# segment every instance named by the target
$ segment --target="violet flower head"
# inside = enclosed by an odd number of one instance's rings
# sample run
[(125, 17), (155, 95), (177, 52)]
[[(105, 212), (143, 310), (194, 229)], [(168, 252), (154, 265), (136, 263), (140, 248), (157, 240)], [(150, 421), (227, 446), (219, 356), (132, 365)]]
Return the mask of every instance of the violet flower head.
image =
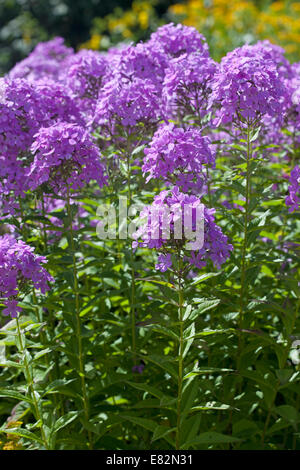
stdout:
[(55, 281), (42, 265), (46, 262), (46, 258), (35, 254), (33, 248), (27, 245), (22, 240), (17, 240), (11, 235), (0, 236), (0, 298), (2, 298), (6, 307), (3, 311), (4, 315), (10, 315), (14, 318), (21, 309), (17, 305), (20, 294), (28, 292), (28, 289), (33, 285), (36, 289), (40, 289), (43, 294), (49, 289), (49, 283)]
[(293, 77), (297, 77), (300, 78), (300, 62), (296, 62), (291, 65), (292, 73)]
[(6, 79), (1, 83), (2, 95), (0, 103), (0, 122), (1, 126), (0, 139), (1, 152), (0, 157), (0, 186), (1, 190), (0, 201), (1, 213), (13, 213), (16, 208), (15, 200), (29, 189), (26, 174), (32, 162), (31, 146), (35, 135), (41, 127), (48, 127), (59, 121), (64, 121), (76, 123), (83, 123), (80, 111), (76, 104), (69, 95), (64, 85), (49, 79), (37, 80), (33, 82), (23, 79)]
[(158, 262), (155, 266), (156, 269), (162, 272), (164, 272), (168, 270), (168, 269), (172, 267), (172, 260), (170, 252), (165, 254), (160, 254), (158, 257)]
[(88, 50), (81, 50), (68, 61), (68, 67), (66, 81), (75, 98), (77, 97), (81, 99), (97, 100), (99, 95), (100, 90), (103, 84), (109, 75), (108, 61), (105, 55), (96, 51)]
[(190, 114), (197, 114), (200, 118), (207, 113), (207, 101), (211, 91), (211, 82), (217, 70), (218, 64), (209, 57), (205, 56), (198, 52), (194, 52), (189, 54), (184, 54), (177, 58), (170, 60), (168, 67), (166, 70), (163, 86), (164, 98), (167, 109), (171, 116), (176, 116), (176, 112), (181, 111), (183, 115)]
[(94, 123), (105, 127), (113, 135), (116, 131), (116, 126), (121, 126), (129, 133), (137, 133), (146, 131), (158, 121), (160, 108), (160, 99), (156, 88), (150, 80), (136, 78), (131, 82), (121, 80), (120, 77), (116, 77), (105, 85), (103, 89), (95, 111)]
[(73, 53), (73, 49), (65, 46), (63, 38), (57, 37), (52, 40), (38, 44), (29, 56), (20, 62), (16, 64), (14, 68), (10, 71), (9, 76), (11, 78), (25, 78), (29, 80), (37, 80), (46, 77), (54, 79), (58, 79), (61, 73), (65, 63)]
[(12, 318), (16, 318), (18, 315), (22, 310), (22, 308), (18, 306), (18, 301), (16, 300), (8, 300), (4, 302), (6, 307), (2, 312), (4, 316), (9, 316)]
[[(133, 236), (135, 240), (133, 243), (133, 248), (141, 247), (154, 248), (159, 251), (159, 258), (155, 268), (163, 272), (172, 267), (172, 253), (178, 253), (178, 249), (184, 253), (184, 260), (189, 269), (195, 267), (199, 269), (205, 266), (209, 259), (218, 269), (225, 262), (233, 248), (228, 242), (227, 238), (223, 233), (221, 229), (214, 221), (214, 217), (215, 209), (209, 209), (203, 206), (202, 214), (199, 210), (201, 205), (201, 200), (195, 196), (181, 193), (177, 187), (172, 190), (166, 190), (155, 196), (152, 205), (145, 208), (141, 213), (141, 217), (147, 221), (137, 230)], [(189, 212), (191, 216), (191, 227), (194, 235), (196, 235), (197, 227), (203, 222), (204, 236), (203, 243), (196, 249), (187, 249), (186, 244), (193, 237), (186, 237), (187, 215)]]
[(114, 66), (114, 73), (118, 73), (122, 78), (124, 80), (132, 81), (136, 78), (143, 80), (150, 80), (156, 87), (161, 88), (164, 77), (164, 72), (168, 64), (166, 56), (162, 51), (150, 47), (149, 43), (139, 43), (136, 45), (131, 45), (125, 48), (120, 51), (118, 63)]
[(106, 182), (106, 178), (99, 151), (88, 131), (82, 127), (72, 124), (61, 122), (47, 128), (41, 128), (37, 134), (31, 148), (34, 158), (27, 174), (29, 185), (32, 191), (44, 183), (48, 183), (53, 189), (65, 192), (67, 184), (71, 188), (75, 190), (82, 187), (92, 180), (96, 180), (101, 188)]
[(11, 80), (7, 79), (5, 82), (5, 88), (0, 106), (1, 116), (2, 132), (0, 138), (3, 142), (2, 151), (4, 155), (13, 154), (15, 155), (28, 151), (32, 142), (33, 135), (42, 127), (51, 126), (56, 122), (62, 120), (69, 122), (80, 122), (81, 119), (79, 109), (69, 95), (67, 89), (61, 84), (49, 79), (38, 80), (34, 82), (30, 82), (24, 79), (19, 79)]
[(245, 45), (237, 49), (240, 55), (246, 57), (252, 57), (259, 56), (265, 60), (271, 60), (275, 65), (281, 79), (292, 78), (293, 74), (293, 70), (292, 66), (288, 60), (284, 55), (286, 51), (281, 47), (277, 45), (273, 44), (268, 40), (263, 40), (251, 45)]
[(178, 186), (182, 187), (184, 191), (191, 189), (195, 184), (200, 191), (206, 179), (205, 165), (214, 167), (215, 163), (215, 156), (212, 150), (209, 137), (201, 135), (200, 130), (193, 128), (184, 129), (176, 127), (172, 124), (162, 124), (155, 133), (149, 147), (144, 150), (145, 155), (143, 167), (142, 167), (144, 174), (148, 173), (146, 182), (154, 178), (161, 178)]
[(245, 120), (255, 123), (261, 119), (264, 115), (274, 116), (281, 115), (282, 106), (287, 97), (285, 88), (279, 77), (276, 65), (272, 60), (268, 60), (257, 54), (250, 57), (242, 55), (242, 51), (237, 49), (227, 54), (222, 60), (219, 69), (214, 79), (212, 86), (212, 93), (210, 99), (210, 108), (214, 105), (219, 106), (216, 113), (217, 117), (217, 126), (221, 123), (236, 122), (240, 124)]
[(287, 196), (285, 201), (287, 206), (289, 207), (289, 212), (291, 212), (295, 211), (299, 209), (300, 201), (300, 168), (299, 166), (295, 166), (293, 170), (291, 171), (291, 175), (289, 180), (290, 184), (289, 189), (289, 195)]
[(209, 54), (208, 46), (203, 35), (198, 32), (195, 28), (186, 26), (181, 24), (176, 24), (170, 23), (158, 28), (156, 32), (152, 33), (148, 44), (155, 50), (161, 50), (170, 58), (179, 56), (186, 53), (198, 52), (207, 57)]

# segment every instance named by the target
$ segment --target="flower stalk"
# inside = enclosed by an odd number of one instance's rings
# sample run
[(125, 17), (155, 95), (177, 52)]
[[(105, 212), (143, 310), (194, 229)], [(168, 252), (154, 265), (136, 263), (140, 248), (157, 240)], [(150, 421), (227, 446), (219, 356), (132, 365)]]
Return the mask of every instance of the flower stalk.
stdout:
[(178, 363), (178, 378), (177, 401), (177, 415), (176, 438), (176, 450), (180, 450), (181, 440), (181, 424), (182, 418), (181, 414), (182, 410), (182, 399), (183, 377), (183, 358), (184, 342), (183, 335), (184, 331), (183, 318), (184, 294), (183, 296), (182, 273), (182, 265), (180, 255), (180, 251), (178, 254), (178, 271), (177, 275), (178, 279), (178, 285), (177, 289), (178, 295), (178, 316), (180, 328), (179, 335), (179, 340)]
[[(67, 189), (67, 211), (69, 223), (69, 230), (71, 245), (70, 244), (72, 259), (73, 274), (74, 284), (75, 304), (76, 326), (76, 334), (78, 349), (79, 372), (78, 373), (80, 378), (82, 395), (84, 414), (85, 418), (88, 423), (89, 419), (89, 405), (86, 382), (85, 377), (84, 360), (81, 330), (80, 308), (79, 289), (77, 266), (75, 252), (75, 244), (73, 228), (73, 220), (70, 201), (70, 189), (68, 184)], [(90, 450), (92, 447), (92, 440), (90, 431), (88, 431), (88, 443)]]
[(21, 351), (24, 367), (24, 373), (30, 395), (33, 404), (35, 417), (40, 426), (41, 434), (45, 449), (48, 451), (49, 447), (44, 427), (43, 417), (40, 410), (41, 406), (38, 401), (36, 392), (35, 392), (33, 379), (28, 361), (27, 355), (26, 342), (24, 345), (23, 341), (21, 329), (19, 319), (17, 315), (16, 320), (18, 334), (19, 346), (20, 353)]

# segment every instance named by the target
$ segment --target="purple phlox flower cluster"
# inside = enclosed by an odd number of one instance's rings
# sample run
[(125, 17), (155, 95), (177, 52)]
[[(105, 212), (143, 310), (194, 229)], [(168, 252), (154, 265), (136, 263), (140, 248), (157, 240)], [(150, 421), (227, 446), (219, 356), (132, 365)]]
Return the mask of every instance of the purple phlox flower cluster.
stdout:
[(39, 114), (36, 118), (40, 127), (48, 126), (52, 125), (56, 122), (62, 121), (71, 123), (84, 124), (84, 120), (79, 106), (72, 97), (69, 89), (65, 84), (48, 79), (42, 79), (44, 80), (39, 80), (34, 83), (35, 91), (40, 98), (39, 105)]
[(221, 123), (236, 122), (240, 124), (243, 120), (247, 120), (253, 123), (261, 119), (262, 115), (268, 115), (272, 116), (281, 115), (283, 104), (287, 98), (286, 90), (278, 74), (276, 64), (271, 60), (264, 58), (257, 54), (250, 57), (243, 55), (241, 49), (236, 49), (225, 56), (222, 60), (218, 71), (215, 76), (212, 86), (212, 93), (210, 97), (210, 108), (214, 105), (220, 105), (216, 112), (217, 118), (216, 126)]
[[(214, 217), (215, 209), (209, 209), (204, 206), (201, 213), (197, 211), (201, 204), (201, 200), (195, 196), (186, 194), (181, 192), (176, 187), (171, 190), (165, 190), (155, 197), (151, 206), (147, 206), (141, 213), (141, 218), (145, 218), (146, 222), (137, 230), (133, 236), (135, 240), (133, 243), (133, 248), (141, 247), (154, 248), (161, 251), (156, 268), (163, 272), (172, 267), (172, 258), (171, 253), (179, 248), (185, 250), (184, 259), (189, 265), (201, 269), (206, 264), (209, 259), (219, 268), (228, 258), (233, 247), (228, 242), (220, 227), (214, 221)], [(195, 231), (200, 220), (196, 219), (199, 215), (204, 221), (204, 241), (202, 247), (196, 250), (186, 250), (184, 247), (187, 240), (184, 236), (185, 230), (185, 206), (188, 206), (188, 210), (192, 217), (192, 230)], [(183, 238), (175, 237), (175, 231), (182, 224), (181, 231)], [(170, 236), (166, 236), (169, 229)]]
[(67, 90), (63, 85), (50, 80), (40, 80), (32, 83), (22, 79), (8, 80), (5, 83), (5, 91), (0, 105), (1, 135), (0, 133), (1, 145), (1, 151), (5, 156), (12, 155), (16, 156), (22, 152), (28, 151), (31, 144), (33, 135), (37, 132), (39, 128), (51, 125), (55, 122), (60, 120), (64, 120), (68, 122), (76, 122), (80, 121), (80, 112), (68, 94)]
[(165, 253), (167, 254), (162, 253), (158, 255), (157, 261), (159, 261), (155, 264), (155, 268), (160, 271), (163, 272), (165, 272), (172, 267), (172, 258), (171, 253)]
[(12, 78), (25, 78), (29, 80), (33, 80), (40, 79), (44, 77), (52, 78), (57, 81), (67, 60), (73, 53), (73, 49), (65, 46), (63, 38), (57, 37), (52, 40), (37, 45), (36, 47), (28, 57), (20, 62), (10, 71), (9, 76)]
[(292, 74), (293, 77), (296, 77), (300, 78), (300, 62), (296, 62), (296, 63), (291, 64)]
[(300, 168), (299, 166), (295, 166), (293, 170), (291, 171), (291, 175), (289, 180), (290, 184), (289, 189), (289, 195), (287, 196), (285, 201), (287, 206), (289, 206), (289, 212), (291, 212), (295, 211), (299, 209), (300, 199)]
[[(25, 183), (23, 166), (26, 164), (27, 151), (31, 141), (32, 119), (32, 102), (33, 94), (30, 85), (24, 80), (20, 80), (8, 81), (2, 81), (2, 89), (0, 105), (0, 123), (1, 127), (0, 136), (0, 162), (1, 214), (13, 211), (16, 204), (10, 200), (11, 192), (15, 192), (15, 196), (20, 196), (25, 189)], [(20, 155), (23, 161), (17, 159)]]
[(1, 154), (6, 156), (16, 155), (20, 152), (27, 150), (29, 144), (31, 139), (31, 130), (34, 123), (34, 114), (35, 104), (37, 103), (38, 97), (30, 83), (25, 80), (18, 79), (16, 80), (6, 80), (4, 85), (2, 81), (2, 98), (0, 104), (0, 115), (1, 131), (0, 135), (1, 149)]
[(196, 30), (195, 28), (186, 26), (181, 24), (176, 24), (170, 23), (158, 28), (156, 32), (152, 33), (148, 43), (153, 50), (162, 50), (169, 58), (174, 57), (178, 57), (181, 55), (186, 53), (199, 52), (204, 56), (208, 56), (209, 54), (208, 46), (203, 35)]
[(162, 51), (151, 48), (148, 43), (139, 43), (136, 45), (131, 45), (121, 51), (119, 55), (119, 61), (113, 70), (119, 74), (121, 79), (131, 81), (137, 78), (143, 80), (149, 80), (157, 87), (161, 89), (164, 76), (164, 72), (168, 62), (165, 55)]
[(131, 82), (119, 80), (117, 77), (106, 84), (103, 89), (97, 105), (94, 119), (94, 123), (107, 128), (111, 134), (115, 133), (117, 125), (122, 126), (129, 133), (133, 133), (138, 132), (138, 127), (142, 124), (139, 131), (144, 132), (158, 121), (160, 108), (160, 98), (156, 88), (152, 81), (136, 78)]
[(90, 106), (90, 100), (98, 100), (100, 90), (109, 75), (110, 70), (108, 61), (106, 56), (96, 51), (88, 50), (82, 50), (72, 56), (68, 63), (68, 67), (66, 75), (66, 81), (75, 98), (87, 99), (88, 103), (85, 105)]
[(10, 315), (15, 318), (18, 312), (22, 310), (18, 306), (17, 298), (22, 292), (26, 292), (29, 286), (33, 285), (36, 289), (40, 289), (43, 294), (49, 289), (48, 283), (55, 281), (42, 265), (46, 262), (46, 257), (35, 255), (34, 249), (20, 240), (16, 240), (12, 235), (5, 235), (0, 237), (0, 296), (4, 301), (6, 307), (3, 311), (3, 315)]
[(202, 136), (200, 130), (193, 128), (186, 129), (175, 127), (174, 124), (162, 124), (155, 133), (149, 147), (144, 149), (145, 156), (142, 169), (144, 174), (148, 174), (146, 182), (154, 178), (162, 178), (177, 185), (185, 191), (193, 188), (196, 180), (196, 186), (198, 190), (202, 188), (206, 178), (205, 165), (214, 167), (215, 163), (215, 156), (210, 145), (210, 139), (206, 136)]
[(1, 151), (0, 156), (1, 166), (0, 170), (1, 198), (2, 212), (13, 212), (16, 204), (9, 198), (21, 196), (28, 189), (26, 175), (28, 169), (32, 162), (32, 157), (30, 149), (33, 142), (33, 137), (41, 127), (48, 127), (61, 120), (70, 122), (83, 123), (79, 109), (70, 97), (64, 85), (48, 79), (31, 82), (24, 79), (11, 80), (7, 79), (1, 85), (2, 92), (0, 104), (0, 121), (1, 125), (0, 140)]
[(284, 57), (285, 51), (282, 47), (277, 45), (273, 44), (268, 40), (263, 40), (251, 45), (245, 45), (235, 50), (242, 56), (249, 57), (261, 56), (265, 60), (271, 60), (275, 65), (279, 74), (280, 78), (284, 79), (288, 78), (292, 78), (293, 74), (293, 70), (292, 66), (288, 60)]
[(163, 86), (164, 99), (167, 109), (171, 116), (176, 115), (176, 110), (181, 110), (184, 115), (189, 114), (195, 114), (201, 117), (207, 113), (207, 101), (208, 97), (211, 92), (211, 82), (217, 70), (218, 64), (205, 54), (204, 56), (199, 52), (195, 52), (188, 54), (184, 54), (177, 58), (171, 59), (166, 70)]
[[(283, 80), (286, 93), (285, 101), (282, 104), (281, 114), (271, 116), (267, 115), (263, 116), (261, 122), (262, 130), (260, 134), (260, 144), (268, 145), (268, 149), (264, 150), (264, 153), (268, 153), (270, 158), (275, 161), (282, 157), (276, 157), (276, 151), (279, 152), (275, 145), (280, 146), (280, 149), (285, 148), (287, 149), (285, 159), (290, 160), (290, 153), (288, 149), (289, 146), (300, 146), (300, 136), (299, 132), (300, 126), (300, 76), (295, 75), (291, 78)], [(274, 144), (274, 148), (270, 147), (270, 143)], [(283, 126), (285, 130), (289, 132), (283, 132)]]
[(109, 64), (110, 70), (114, 72), (118, 71), (121, 57), (124, 52), (133, 44), (121, 43), (116, 46), (109, 48), (106, 54), (106, 57)]
[(31, 150), (34, 155), (34, 160), (28, 171), (27, 176), (31, 189), (35, 189), (44, 183), (47, 183), (56, 190), (65, 191), (67, 185), (75, 190), (80, 188), (87, 184), (90, 180), (96, 180), (101, 188), (106, 182), (106, 178), (104, 168), (101, 161), (99, 149), (93, 141), (88, 131), (82, 127), (72, 124), (61, 122), (47, 128), (41, 128), (35, 137)]
[[(300, 123), (300, 68), (298, 64), (289, 65), (288, 73), (280, 74), (280, 79), (285, 89), (285, 97), (280, 101), (281, 105), (281, 112), (272, 116), (272, 117), (265, 115), (262, 120), (263, 128), (264, 143), (273, 142), (271, 143), (282, 145), (292, 145), (299, 140), (298, 134)], [(283, 125), (288, 132), (289, 133), (282, 132)]]
[(289, 99), (286, 106), (285, 113), (285, 125), (290, 132), (299, 132), (300, 126), (300, 76), (295, 76), (289, 80), (285, 80), (285, 85), (288, 93)]

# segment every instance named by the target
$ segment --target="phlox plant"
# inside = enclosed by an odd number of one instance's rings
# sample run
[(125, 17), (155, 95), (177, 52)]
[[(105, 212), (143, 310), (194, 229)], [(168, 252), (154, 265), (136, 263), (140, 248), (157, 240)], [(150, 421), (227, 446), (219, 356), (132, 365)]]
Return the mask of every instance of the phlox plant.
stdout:
[[(237, 48), (217, 62), (211, 59), (205, 37), (190, 26), (170, 24), (158, 28), (147, 41), (113, 48), (104, 53), (88, 50), (72, 51), (60, 37), (42, 44), (0, 80), (0, 442), (2, 449), (57, 450), (106, 450), (299, 449), (299, 359), (296, 346), (300, 340), (299, 214), (300, 192), (300, 66), (287, 61), (283, 49), (266, 41)], [(99, 207), (115, 213), (120, 230), (112, 230)]]

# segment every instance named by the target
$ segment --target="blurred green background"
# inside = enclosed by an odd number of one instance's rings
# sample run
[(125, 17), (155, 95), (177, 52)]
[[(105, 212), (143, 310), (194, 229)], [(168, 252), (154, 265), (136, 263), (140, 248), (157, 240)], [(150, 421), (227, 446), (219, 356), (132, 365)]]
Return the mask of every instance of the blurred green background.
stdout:
[[(0, 0), (0, 74), (6, 72), (18, 61), (25, 57), (38, 42), (46, 40), (55, 36), (61, 36), (65, 38), (67, 43), (76, 49), (90, 38), (90, 32), (95, 18), (103, 19), (109, 14), (113, 12), (115, 8), (130, 9), (133, 0), (16, 0)], [(164, 14), (169, 5), (176, 2), (161, 0), (156, 4), (156, 11), (159, 16)]]

